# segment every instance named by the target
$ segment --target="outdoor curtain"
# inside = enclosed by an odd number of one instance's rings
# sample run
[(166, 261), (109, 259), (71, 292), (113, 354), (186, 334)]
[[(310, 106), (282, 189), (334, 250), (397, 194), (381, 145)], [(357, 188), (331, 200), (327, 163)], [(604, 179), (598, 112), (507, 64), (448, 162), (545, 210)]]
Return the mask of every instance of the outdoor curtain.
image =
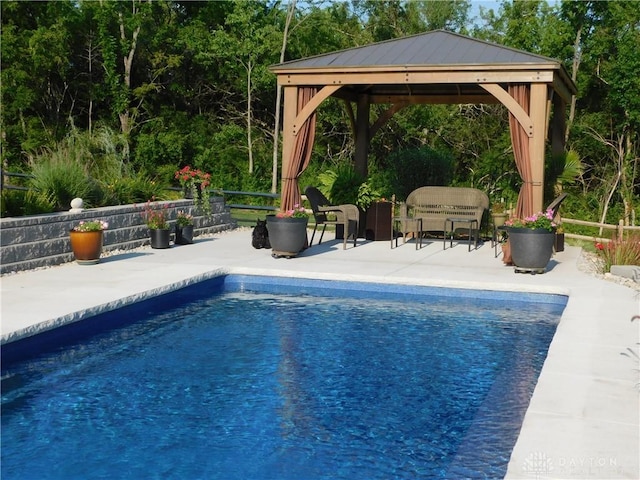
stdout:
[[(521, 218), (533, 215), (533, 186), (531, 160), (529, 146), (529, 138), (524, 128), (510, 112), (509, 114), (509, 120), (512, 146), (516, 163), (517, 169), (523, 181), (520, 191), (514, 216)], [(530, 86), (527, 84), (511, 84), (508, 88), (509, 93), (525, 111), (529, 115)]]
[[(298, 183), (298, 179), (307, 167), (310, 160), (315, 137), (316, 114), (314, 111), (300, 129), (296, 137), (294, 147), (292, 150), (287, 170), (283, 172), (282, 182), (281, 205), (281, 210), (287, 210), (291, 209), (296, 205), (301, 205), (302, 201)], [(300, 87), (298, 90), (297, 113), (299, 113), (304, 107), (314, 96), (319, 89), (312, 87)]]

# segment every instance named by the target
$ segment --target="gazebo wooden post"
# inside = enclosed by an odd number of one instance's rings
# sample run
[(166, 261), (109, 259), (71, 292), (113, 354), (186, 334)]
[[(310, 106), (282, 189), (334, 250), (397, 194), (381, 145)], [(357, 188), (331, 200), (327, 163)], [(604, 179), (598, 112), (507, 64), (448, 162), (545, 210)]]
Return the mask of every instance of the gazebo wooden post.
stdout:
[(369, 123), (370, 113), (370, 99), (368, 95), (360, 95), (358, 98), (356, 122), (356, 132), (355, 147), (354, 164), (356, 172), (366, 178), (368, 174), (368, 157), (370, 137)]
[(529, 113), (533, 126), (533, 134), (529, 139), (529, 148), (531, 163), (533, 202), (533, 207), (535, 212), (542, 210), (544, 199), (544, 182), (545, 148), (547, 117), (547, 85), (543, 83), (532, 83), (531, 88)]
[[(298, 86), (284, 86), (283, 90), (284, 94), (283, 113), (282, 141), (281, 194), (281, 196), (284, 190), (282, 187), (285, 181), (285, 176), (288, 171), (295, 142), (295, 123), (297, 110)], [(282, 197), (281, 202), (282, 205)]]
[(554, 95), (552, 100), (553, 112), (551, 131), (551, 151), (554, 156), (563, 154), (565, 150), (565, 133), (566, 123), (565, 118), (566, 102), (558, 95)]

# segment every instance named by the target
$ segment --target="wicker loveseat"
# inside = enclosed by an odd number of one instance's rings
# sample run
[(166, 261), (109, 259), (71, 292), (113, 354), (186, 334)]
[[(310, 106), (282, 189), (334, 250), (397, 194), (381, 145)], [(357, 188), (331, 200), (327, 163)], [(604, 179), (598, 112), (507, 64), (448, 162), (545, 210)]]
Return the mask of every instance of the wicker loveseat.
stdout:
[(473, 188), (456, 187), (424, 186), (412, 191), (408, 196), (405, 202), (400, 205), (400, 216), (406, 218), (420, 218), (422, 222), (422, 232), (442, 232), (444, 238), (447, 232), (452, 232), (459, 229), (469, 230), (469, 234), (473, 233), (477, 244), (481, 222), (484, 213), (489, 207), (489, 198), (484, 192)]

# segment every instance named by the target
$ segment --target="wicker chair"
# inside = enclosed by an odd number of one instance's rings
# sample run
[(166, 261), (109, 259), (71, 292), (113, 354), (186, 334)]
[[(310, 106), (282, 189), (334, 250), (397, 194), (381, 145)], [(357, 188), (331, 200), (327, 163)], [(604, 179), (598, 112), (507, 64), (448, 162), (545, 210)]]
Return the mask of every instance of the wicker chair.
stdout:
[(315, 187), (310, 186), (305, 189), (305, 194), (311, 206), (315, 220), (315, 224), (309, 247), (313, 244), (313, 240), (318, 226), (322, 225), (322, 230), (318, 244), (322, 243), (321, 242), (327, 225), (342, 225), (343, 229), (343, 249), (346, 249), (347, 241), (348, 237), (353, 237), (353, 245), (356, 246), (358, 234), (360, 212), (357, 206), (352, 204), (332, 205), (324, 195)]

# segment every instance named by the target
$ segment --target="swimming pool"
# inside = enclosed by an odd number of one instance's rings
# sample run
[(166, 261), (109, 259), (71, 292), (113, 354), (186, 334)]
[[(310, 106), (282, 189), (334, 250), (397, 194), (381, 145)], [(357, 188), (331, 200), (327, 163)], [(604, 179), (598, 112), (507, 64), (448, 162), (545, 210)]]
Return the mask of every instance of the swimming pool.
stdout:
[[(111, 478), (338, 479), (502, 477), (550, 341), (566, 302), (566, 297), (246, 276), (225, 276), (67, 328), (3, 351), (2, 478)], [(86, 339), (62, 344), (59, 337), (85, 329)], [(30, 359), (16, 360), (18, 352), (40, 353)]]

